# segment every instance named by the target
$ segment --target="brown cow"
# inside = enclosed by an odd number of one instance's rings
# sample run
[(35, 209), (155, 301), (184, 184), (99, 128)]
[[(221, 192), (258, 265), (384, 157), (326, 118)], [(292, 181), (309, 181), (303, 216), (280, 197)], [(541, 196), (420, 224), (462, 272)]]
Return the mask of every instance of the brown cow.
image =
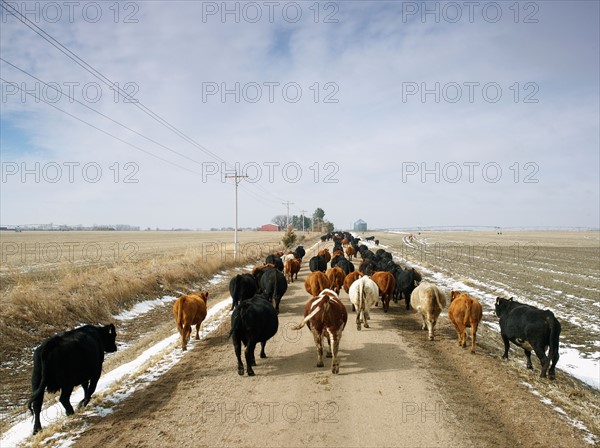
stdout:
[(328, 289), (330, 286), (329, 280), (323, 272), (319, 271), (315, 271), (308, 276), (305, 281), (305, 289), (312, 297), (319, 295), (324, 289)]
[(350, 242), (348, 238), (343, 238), (341, 243), (343, 247), (346, 247), (349, 243)]
[(328, 279), (330, 284), (330, 288), (339, 295), (340, 289), (342, 288), (345, 277), (345, 272), (339, 267), (336, 266), (327, 270), (326, 275)]
[(482, 305), (474, 298), (465, 293), (461, 293), (458, 291), (451, 291), (450, 296), (451, 303), (449, 309), (448, 314), (455, 327), (457, 334), (459, 346), (466, 347), (467, 333), (466, 328), (471, 327), (471, 337), (472, 341), (471, 348), (471, 353), (474, 353), (477, 329), (478, 325), (482, 318)]
[(318, 255), (322, 256), (325, 259), (326, 263), (329, 263), (331, 259), (331, 254), (329, 251), (329, 249), (323, 249), (318, 252)]
[(343, 285), (344, 290), (349, 294), (349, 291), (351, 284), (363, 275), (360, 271), (355, 271), (348, 274), (347, 274), (344, 280)]
[[(344, 329), (347, 322), (347, 312), (344, 305), (339, 299), (335, 292), (329, 289), (325, 289), (318, 296), (310, 298), (306, 303), (304, 309), (304, 320), (292, 329), (298, 330), (307, 324), (313, 335), (317, 349), (318, 357), (317, 367), (323, 367), (323, 346), (322, 339), (326, 336), (332, 357), (332, 374), (339, 374), (339, 362), (338, 355), (339, 343)], [(330, 356), (328, 352), (327, 357)]]
[(389, 272), (384, 271), (374, 272), (371, 278), (377, 285), (379, 289), (379, 293), (382, 299), (383, 309), (386, 313), (389, 309), (389, 303), (393, 295), (395, 289), (396, 283), (394, 275)]
[(300, 260), (292, 257), (286, 261), (285, 266), (285, 274), (289, 284), (294, 282), (294, 275), (297, 280), (298, 273), (301, 265)]
[(199, 340), (199, 329), (207, 314), (207, 307), (206, 305), (209, 293), (203, 292), (201, 293), (192, 293), (179, 297), (175, 302), (173, 306), (173, 313), (177, 324), (177, 328), (181, 336), (181, 344), (184, 351), (187, 349), (187, 343), (191, 335), (191, 326), (196, 324), (196, 340)]
[(354, 257), (356, 252), (353, 246), (348, 245), (346, 248), (346, 255), (351, 262), (353, 255)]
[[(348, 273), (345, 278), (343, 283), (343, 287), (347, 294), (349, 294), (350, 287), (354, 281), (355, 281), (359, 278), (364, 274), (358, 271)], [(355, 311), (355, 307), (353, 303), (352, 306), (352, 311)]]

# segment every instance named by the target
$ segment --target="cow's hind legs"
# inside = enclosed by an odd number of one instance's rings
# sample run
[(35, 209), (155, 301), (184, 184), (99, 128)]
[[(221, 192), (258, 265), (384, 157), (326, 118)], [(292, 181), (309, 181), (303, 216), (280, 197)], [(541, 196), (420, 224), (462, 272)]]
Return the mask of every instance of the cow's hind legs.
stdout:
[(265, 352), (265, 349), (266, 341), (261, 341), (261, 345), (260, 358), (267, 358), (267, 356)]
[(73, 390), (73, 386), (68, 386), (70, 387), (66, 387), (62, 388), (59, 400), (65, 409), (66, 413), (66, 415), (70, 415), (74, 414), (74, 411), (72, 406), (70, 403), (70, 397)]
[(250, 339), (246, 347), (245, 352), (245, 356), (247, 368), (247, 372), (248, 376), (254, 376), (255, 374), (252, 368), (256, 364), (254, 356), (254, 351), (257, 343), (254, 339)]
[(87, 405), (91, 399), (91, 397), (95, 391), (100, 375), (91, 378), (90, 381), (85, 383), (81, 385), (84, 391), (84, 399), (80, 402), (78, 406), (79, 408), (83, 407)]
[(363, 316), (364, 326), (365, 328), (369, 328), (368, 320), (370, 319), (369, 312), (365, 310), (364, 312), (363, 310)]
[(333, 346), (332, 373), (334, 374), (338, 374), (339, 372), (339, 361), (338, 354), (339, 344), (341, 335), (341, 331), (339, 333), (335, 335), (330, 335), (333, 340)]
[(244, 374), (244, 366), (241, 359), (241, 340), (234, 335), (233, 336), (233, 341), (234, 349), (238, 363), (238, 374), (243, 376)]
[(551, 360), (545, 353), (544, 347), (534, 347), (535, 352), (539, 359), (540, 359), (541, 365), (541, 372), (540, 376), (541, 378), (545, 378), (546, 377)]
[(525, 354), (527, 358), (527, 369), (533, 370), (533, 366), (531, 360), (531, 351), (524, 349)]
[(315, 342), (315, 344), (317, 348), (318, 361), (317, 362), (317, 367), (322, 367), (324, 366), (323, 357), (323, 351), (322, 338), (320, 334), (313, 328), (312, 331)]
[(328, 332), (327, 334), (326, 332), (327, 343), (328, 341), (328, 347), (326, 355), (327, 358), (332, 358), (332, 351), (331, 340)]

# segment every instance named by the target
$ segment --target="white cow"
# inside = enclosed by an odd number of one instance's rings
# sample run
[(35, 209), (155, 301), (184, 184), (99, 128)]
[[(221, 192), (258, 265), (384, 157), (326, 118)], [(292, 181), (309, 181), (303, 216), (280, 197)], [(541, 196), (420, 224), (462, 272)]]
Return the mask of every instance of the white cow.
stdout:
[(421, 282), (413, 291), (410, 298), (410, 304), (412, 308), (416, 310), (421, 314), (423, 321), (422, 329), (424, 330), (429, 329), (429, 339), (434, 341), (434, 329), (438, 318), (441, 312), (446, 307), (446, 299), (444, 293), (435, 285), (425, 282)]
[(365, 328), (369, 328), (368, 320), (370, 319), (369, 314), (370, 307), (379, 299), (379, 290), (377, 285), (370, 277), (365, 275), (354, 281), (350, 287), (349, 292), (350, 301), (355, 307), (357, 315), (356, 319), (357, 329), (361, 331), (361, 320), (364, 324)]
[(287, 255), (283, 255), (281, 258), (285, 266), (286, 261), (287, 263), (287, 260), (292, 259), (294, 258), (294, 254), (285, 254)]

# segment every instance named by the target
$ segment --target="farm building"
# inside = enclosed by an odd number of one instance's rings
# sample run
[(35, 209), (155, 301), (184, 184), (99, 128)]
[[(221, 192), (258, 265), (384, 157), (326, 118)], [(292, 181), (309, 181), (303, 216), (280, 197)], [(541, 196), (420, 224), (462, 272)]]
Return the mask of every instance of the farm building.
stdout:
[(260, 231), (279, 231), (280, 229), (281, 228), (277, 225), (273, 224), (266, 224), (262, 226), (261, 225)]
[(361, 219), (359, 219), (354, 223), (353, 228), (353, 230), (356, 231), (364, 232), (367, 231), (367, 223)]

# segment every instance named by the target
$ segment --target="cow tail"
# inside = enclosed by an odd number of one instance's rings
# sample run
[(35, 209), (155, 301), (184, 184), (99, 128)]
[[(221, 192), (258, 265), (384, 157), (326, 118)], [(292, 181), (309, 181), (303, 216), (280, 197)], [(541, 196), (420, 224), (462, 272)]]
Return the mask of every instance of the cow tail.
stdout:
[(549, 348), (548, 357), (550, 362), (559, 349), (559, 339), (560, 331), (557, 331), (554, 315), (550, 312), (547, 312), (545, 318), (550, 328)]
[[(31, 413), (34, 414), (33, 407), (33, 402), (43, 399), (43, 397), (47, 384), (45, 367), (46, 363), (44, 359), (41, 359), (43, 357), (43, 353), (40, 353), (40, 360), (38, 367), (41, 369), (41, 379), (39, 384), (37, 388), (32, 392), (31, 396), (27, 402), (27, 406)], [(36, 367), (34, 359), (34, 370)]]
[(233, 313), (231, 319), (231, 328), (228, 337), (229, 338), (237, 331), (241, 321), (240, 321), (242, 313), (244, 313), (245, 309), (242, 304), (246, 302), (241, 302), (238, 306), (238, 307)]
[(365, 308), (366, 294), (363, 281), (358, 286), (358, 303), (357, 312), (360, 317), (361, 312), (365, 313), (364, 312)]
[(329, 300), (329, 296), (325, 295), (324, 297), (323, 304), (323, 311), (321, 317), (321, 321), (324, 321), (327, 314), (328, 314), (330, 307)]
[(438, 288), (436, 287), (434, 287), (434, 292), (436, 299), (437, 303), (441, 310), (445, 309), (440, 299), (440, 292)]
[(184, 304), (186, 300), (187, 299), (184, 295), (181, 299), (177, 321), (177, 326), (180, 333), (183, 334), (183, 324), (184, 308)]
[(466, 308), (463, 323), (465, 326), (469, 323), (471, 314), (471, 304), (472, 304), (471, 300), (467, 299), (466, 302)]

